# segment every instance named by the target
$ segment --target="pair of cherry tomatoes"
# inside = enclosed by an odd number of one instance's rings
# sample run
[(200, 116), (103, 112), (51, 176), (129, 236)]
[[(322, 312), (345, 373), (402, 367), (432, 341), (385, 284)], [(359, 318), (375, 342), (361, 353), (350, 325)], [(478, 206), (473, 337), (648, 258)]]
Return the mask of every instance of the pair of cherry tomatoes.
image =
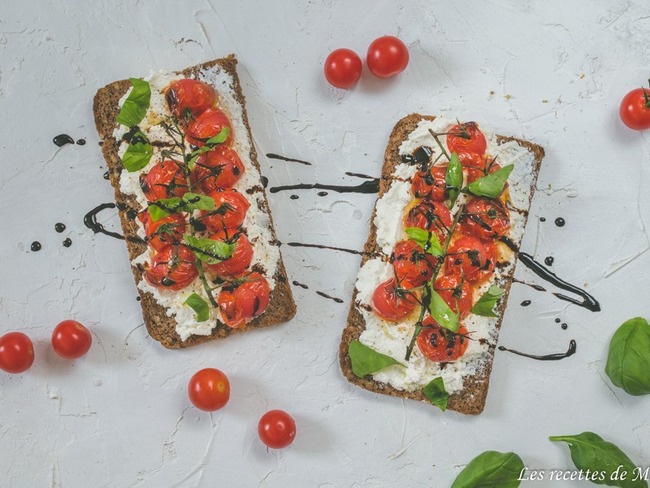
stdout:
[[(367, 50), (366, 62), (371, 73), (380, 78), (388, 78), (401, 72), (408, 66), (409, 54), (406, 46), (399, 38), (392, 36), (383, 36), (373, 41)], [(362, 62), (360, 57), (350, 49), (342, 48), (334, 51), (327, 57), (324, 67), (325, 76), (328, 82), (335, 87), (346, 89), (355, 85), (361, 77), (362, 69)]]

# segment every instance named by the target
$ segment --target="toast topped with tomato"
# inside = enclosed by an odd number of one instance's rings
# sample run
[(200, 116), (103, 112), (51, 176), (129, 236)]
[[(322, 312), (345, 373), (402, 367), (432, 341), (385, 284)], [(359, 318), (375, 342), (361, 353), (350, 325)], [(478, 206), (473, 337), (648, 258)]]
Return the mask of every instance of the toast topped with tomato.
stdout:
[(489, 134), (474, 122), (461, 123), (412, 113), (398, 122), (393, 130), (386, 150), (379, 193), (346, 327), (343, 334), (340, 350), (341, 370), (352, 383), (375, 392), (415, 399), (468, 414), (478, 414), (484, 409), (494, 353), (517, 257), (515, 251), (522, 238), (544, 151), (540, 146), (522, 140)]
[(246, 113), (245, 103), (236, 69), (237, 60), (230, 56), (172, 73), (156, 73), (144, 79), (135, 78), (111, 83), (97, 92), (94, 101), (94, 115), (115, 196), (148, 331), (152, 337), (168, 348), (180, 348), (227, 336), (236, 331), (273, 325), (290, 320), (295, 313), (295, 306), (280, 253)]

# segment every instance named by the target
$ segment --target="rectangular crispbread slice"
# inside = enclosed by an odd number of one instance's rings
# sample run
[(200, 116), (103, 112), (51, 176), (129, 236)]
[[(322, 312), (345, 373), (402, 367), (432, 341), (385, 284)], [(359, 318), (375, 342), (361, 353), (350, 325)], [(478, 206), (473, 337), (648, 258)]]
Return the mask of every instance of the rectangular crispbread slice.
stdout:
[[(233, 329), (219, 322), (210, 335), (192, 335), (183, 341), (176, 331), (176, 319), (167, 315), (167, 310), (159, 304), (151, 294), (138, 289), (141, 299), (143, 317), (149, 334), (166, 348), (175, 349), (199, 344), (210, 340), (224, 338), (235, 332), (279, 324), (290, 320), (295, 314), (296, 308), (281, 256), (274, 277), (276, 285), (271, 294), (269, 306), (261, 315), (251, 321), (242, 329)], [(123, 166), (118, 151), (120, 142), (113, 137), (114, 130), (117, 126), (116, 119), (119, 112), (119, 102), (132, 85), (128, 80), (120, 80), (99, 89), (94, 99), (93, 111), (97, 130), (102, 141), (102, 150), (109, 172), (110, 180), (113, 187), (122, 227), (131, 260), (142, 254), (148, 247), (138, 236), (138, 224), (134, 218), (135, 212), (142, 210), (135, 198), (120, 191), (120, 177)], [(252, 163), (259, 172), (260, 168), (252, 139), (245, 104), (245, 100), (236, 70), (237, 61), (234, 55), (229, 56), (188, 68), (179, 73), (186, 77), (198, 77), (199, 71), (217, 67), (230, 75), (233, 81), (232, 86), (214, 86), (217, 91), (232, 90), (235, 98), (242, 108), (243, 118), (251, 148), (249, 156)], [(258, 191), (262, 196), (270, 222), (270, 229), (274, 240), (278, 245), (265, 191), (260, 180)], [(142, 272), (133, 264), (132, 269), (137, 284), (142, 278)]]

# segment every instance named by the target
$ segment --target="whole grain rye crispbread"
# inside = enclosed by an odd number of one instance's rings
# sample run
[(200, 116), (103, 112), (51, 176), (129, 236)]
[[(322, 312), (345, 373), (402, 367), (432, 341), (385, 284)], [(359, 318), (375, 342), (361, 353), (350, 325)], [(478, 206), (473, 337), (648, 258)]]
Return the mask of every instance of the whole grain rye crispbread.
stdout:
[[(271, 294), (268, 307), (260, 316), (248, 322), (245, 328), (233, 329), (220, 322), (212, 331), (211, 336), (192, 335), (183, 342), (176, 332), (176, 320), (167, 316), (166, 309), (159, 304), (151, 294), (138, 289), (140, 295), (144, 321), (150, 335), (164, 346), (171, 349), (182, 348), (202, 343), (210, 340), (224, 338), (235, 332), (274, 325), (288, 321), (295, 315), (296, 308), (281, 256), (274, 277), (276, 285)], [(108, 169), (130, 258), (132, 260), (147, 250), (147, 244), (137, 236), (138, 225), (133, 218), (133, 210), (139, 211), (140, 207), (134, 196), (121, 193), (119, 182), (122, 169), (122, 161), (118, 155), (119, 141), (115, 140), (113, 133), (117, 126), (116, 119), (120, 109), (119, 101), (132, 85), (128, 80), (120, 80), (110, 84), (98, 90), (94, 98), (93, 108), (96, 127), (102, 143), (102, 150)], [(241, 105), (248, 138), (251, 142), (250, 161), (260, 170), (247, 116), (244, 97), (236, 70), (237, 59), (232, 55), (188, 68), (178, 73), (186, 77), (196, 77), (200, 70), (211, 68), (216, 65), (232, 76), (233, 84), (229, 89), (233, 90), (236, 99)], [(263, 195), (265, 207), (269, 215), (273, 239), (277, 241), (265, 191), (261, 183), (255, 189)], [(135, 266), (131, 267), (137, 284), (142, 278), (142, 271)], [(223, 86), (214, 87), (217, 91), (224, 90)]]
[[(356, 306), (357, 293), (356, 286), (353, 293), (347, 325), (343, 332), (339, 352), (341, 370), (350, 382), (373, 392), (412, 399), (430, 403), (420, 390), (411, 392), (397, 389), (386, 383), (375, 381), (370, 375), (360, 378), (353, 373), (351, 361), (348, 352), (349, 343), (358, 339), (366, 326), (364, 318)], [(496, 344), (490, 344), (485, 365), (476, 374), (465, 376), (462, 390), (450, 395), (447, 408), (466, 414), (479, 414), (484, 410)], [(401, 161), (398, 149), (402, 143), (417, 126), (421, 120), (434, 120), (435, 116), (428, 116), (415, 113), (402, 118), (394, 127), (389, 139), (384, 158), (378, 200), (388, 191), (395, 168)], [(529, 151), (535, 156), (534, 171), (530, 191), (529, 205), (532, 199), (540, 166), (545, 153), (542, 147), (527, 141), (514, 138), (496, 135), (498, 144), (513, 141)], [(376, 242), (375, 207), (370, 223), (369, 237), (365, 245), (361, 266), (369, 259), (379, 253), (380, 249)], [(497, 323), (497, 333), (500, 328), (515, 268), (513, 265), (506, 275), (502, 287), (505, 291), (496, 311), (499, 316)]]

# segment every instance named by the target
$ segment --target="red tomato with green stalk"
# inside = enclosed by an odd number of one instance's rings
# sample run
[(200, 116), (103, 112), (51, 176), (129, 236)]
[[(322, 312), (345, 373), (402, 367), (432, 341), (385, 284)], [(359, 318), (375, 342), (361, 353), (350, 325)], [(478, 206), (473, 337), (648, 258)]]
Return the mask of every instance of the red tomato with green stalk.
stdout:
[(172, 114), (178, 118), (186, 118), (195, 117), (199, 115), (209, 108), (213, 106), (216, 100), (216, 92), (213, 87), (206, 83), (193, 79), (188, 78), (174, 81), (169, 85), (165, 92), (165, 98)]
[(636, 130), (642, 130), (650, 128), (650, 89), (642, 87), (631, 91), (624, 97), (621, 103), (619, 111), (620, 117), (624, 124), (630, 128)]
[(240, 193), (235, 190), (212, 191), (209, 195), (215, 201), (215, 209), (201, 212), (200, 221), (210, 230), (215, 233), (227, 230), (229, 234), (234, 234), (236, 230), (243, 224), (247, 211), (250, 206), (250, 202)]
[(235, 244), (235, 248), (233, 254), (227, 259), (219, 263), (210, 265), (205, 265), (205, 268), (209, 271), (220, 277), (233, 278), (239, 277), (246, 271), (252, 262), (254, 251), (252, 246), (246, 235), (242, 233), (238, 233), (228, 238), (225, 231), (221, 231), (210, 236), (211, 239)]
[(437, 262), (436, 258), (432, 255), (424, 251), (422, 247), (412, 240), (405, 240), (397, 243), (393, 252), (391, 255), (391, 259), (397, 279), (403, 288), (409, 289), (421, 286), (430, 279)]
[(417, 302), (412, 292), (403, 291), (400, 284), (399, 289), (396, 278), (390, 278), (378, 286), (373, 293), (371, 303), (372, 309), (383, 319), (390, 322), (397, 322), (410, 314), (415, 309)]
[(68, 359), (76, 359), (86, 354), (89, 350), (92, 344), (92, 335), (88, 329), (80, 323), (74, 320), (66, 320), (59, 323), (54, 330), (51, 339), (51, 343), (54, 350), (59, 356)]
[(147, 200), (151, 202), (172, 197), (182, 197), (188, 190), (188, 184), (183, 170), (174, 160), (163, 160), (152, 167), (148, 173), (144, 173), (140, 175), (139, 180), (140, 186)]
[(230, 145), (233, 138), (233, 132), (231, 124), (227, 116), (219, 108), (211, 107), (189, 123), (186, 134), (186, 140), (191, 144), (198, 147), (204, 146), (207, 140), (219, 134), (224, 128), (228, 128), (229, 132), (228, 136), (223, 144)]

